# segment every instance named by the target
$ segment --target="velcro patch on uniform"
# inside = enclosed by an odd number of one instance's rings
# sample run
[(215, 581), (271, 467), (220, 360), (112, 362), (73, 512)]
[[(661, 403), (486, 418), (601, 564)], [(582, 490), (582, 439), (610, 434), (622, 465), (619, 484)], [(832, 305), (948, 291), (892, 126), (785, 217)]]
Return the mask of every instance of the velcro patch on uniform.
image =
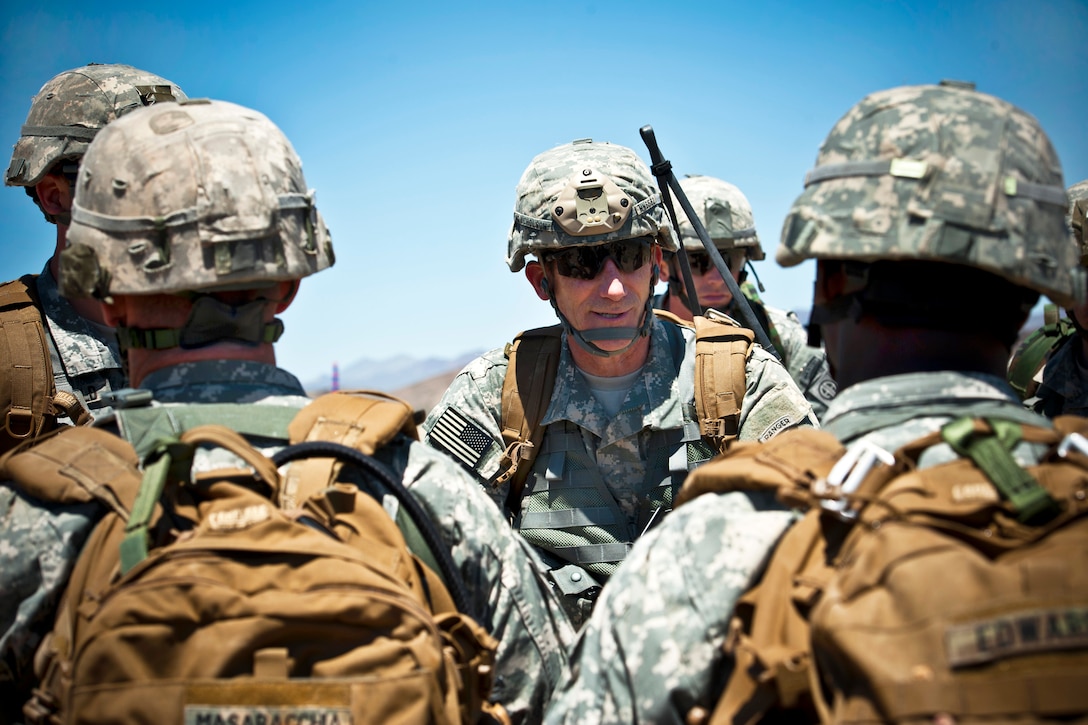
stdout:
[(488, 434), (459, 412), (449, 406), (439, 417), (428, 435), (428, 440), (436, 444), (441, 449), (472, 470), (492, 443), (492, 439)]
[(184, 725), (351, 725), (352, 721), (350, 710), (346, 708), (311, 706), (234, 706), (212, 705), (187, 705), (184, 711)]
[(271, 514), (268, 506), (263, 505), (253, 505), (240, 508), (214, 511), (208, 516), (207, 521), (208, 528), (215, 531), (223, 531), (240, 530), (269, 519)]
[(758, 439), (761, 442), (765, 442), (780, 432), (786, 429), (792, 422), (792, 418), (788, 415), (779, 418), (767, 427), (761, 434)]
[(1013, 656), (1049, 651), (1088, 648), (1088, 606), (1072, 606), (1030, 610), (982, 619), (948, 627), (945, 632), (945, 642), (950, 667), (955, 668), (993, 661)]

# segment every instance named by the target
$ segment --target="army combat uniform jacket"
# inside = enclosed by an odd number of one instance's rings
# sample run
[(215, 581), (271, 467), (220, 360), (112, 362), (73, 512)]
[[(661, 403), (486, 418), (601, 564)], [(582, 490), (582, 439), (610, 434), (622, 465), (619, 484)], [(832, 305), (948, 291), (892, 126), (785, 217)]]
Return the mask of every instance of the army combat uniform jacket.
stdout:
[[(757, 316), (765, 316), (769, 329), (765, 331), (779, 355), (783, 364), (811, 405), (817, 417), (822, 420), (828, 405), (835, 395), (837, 387), (831, 375), (825, 352), (821, 348), (809, 346), (807, 331), (795, 313), (764, 305), (761, 300), (750, 297), (746, 292), (746, 297)], [(670, 292), (666, 292), (654, 297), (654, 307), (658, 309), (668, 309)], [(737, 313), (731, 310), (728, 314), (739, 320)]]
[[(773, 493), (734, 493), (701, 495), (696, 505), (683, 506), (637, 543), (602, 595), (588, 623), (583, 627), (571, 664), (571, 678), (562, 685), (546, 714), (545, 724), (634, 723), (683, 724), (688, 711), (697, 704), (712, 709), (733, 665), (722, 649), (734, 604), (767, 559), (777, 540), (798, 516), (774, 501)], [(990, 415), (1036, 425), (1046, 422), (1024, 409), (1004, 379), (985, 375), (937, 372), (890, 376), (857, 384), (839, 393), (827, 411), (822, 426), (846, 445), (864, 439), (890, 452), (965, 414)], [(943, 443), (925, 451), (918, 465), (925, 467), (953, 459), (956, 455)], [(1013, 452), (1021, 466), (1035, 463), (1040, 452), (1023, 442)]]
[[(514, 525), (540, 551), (576, 625), (591, 607), (593, 598), (642, 531), (663, 518), (688, 471), (711, 457), (713, 450), (700, 438), (694, 403), (694, 332), (655, 318), (648, 360), (616, 415), (608, 415), (574, 364), (564, 335), (553, 393), (542, 421), (546, 432), (520, 501), (515, 503)], [(505, 505), (509, 485), (494, 485), (503, 448), (500, 424), (502, 388), (508, 362), (502, 349), (494, 350), (466, 365), (423, 424), (426, 442), (452, 455), (469, 469), (501, 508)], [(740, 414), (739, 439), (763, 440), (797, 425), (816, 425), (812, 409), (780, 363), (756, 344), (746, 364), (746, 390)]]
[(1078, 353), (1081, 345), (1079, 336), (1074, 335), (1063, 344), (1049, 357), (1044, 365), (1036, 374), (1034, 379), (1038, 384), (1034, 395), (1023, 402), (1027, 407), (1050, 418), (1065, 414), (1083, 416), (1088, 415), (1088, 371), (1081, 362), (1081, 357)]
[[(458, 466), (425, 445), (402, 436), (380, 450), (377, 455), (396, 472), (434, 520), (464, 578), (473, 608), (486, 614), (482, 625), (499, 641), (493, 699), (506, 707), (514, 722), (539, 722), (543, 707), (566, 667), (573, 629), (539, 577), (531, 549), (511, 531), (489, 500)], [(39, 503), (19, 497), (9, 486), (0, 485), (0, 655), (13, 675), (25, 675), (42, 634), (52, 628), (58, 598), (90, 528), (94, 507), (45, 508)], [(295, 376), (273, 366), (252, 362), (214, 361), (179, 365), (154, 372), (142, 382), (155, 396), (156, 404), (237, 403), (252, 405), (256, 416), (263, 406), (304, 407), (309, 401)], [(198, 468), (239, 465), (229, 460), (215, 460), (214, 455), (230, 456), (219, 449), (211, 458), (196, 462)], [(268, 455), (282, 444), (281, 440), (257, 438), (252, 441)], [(55, 541), (64, 540), (60, 556)]]

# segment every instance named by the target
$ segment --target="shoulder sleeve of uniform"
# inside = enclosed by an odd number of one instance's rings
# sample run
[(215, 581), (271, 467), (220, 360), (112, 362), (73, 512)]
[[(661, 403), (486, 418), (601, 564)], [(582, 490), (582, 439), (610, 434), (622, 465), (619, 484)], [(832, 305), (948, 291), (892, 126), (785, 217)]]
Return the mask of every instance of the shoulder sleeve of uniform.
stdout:
[(811, 405), (783, 365), (773, 355), (755, 345), (746, 365), (747, 389), (742, 408), (739, 438), (743, 440), (757, 440), (764, 441), (782, 431), (801, 426), (819, 427), (818, 421)]
[(499, 426), (502, 386), (507, 367), (503, 351), (499, 349), (490, 352), (469, 363), (455, 378), (438, 403), (431, 410), (421, 427), (421, 438), (430, 446), (446, 454), (474, 475), (482, 483), (488, 483), (497, 474), (502, 451), (502, 438)]
[(543, 581), (526, 544), (504, 519), (500, 508), (494, 505), (471, 477), (438, 452), (418, 443), (411, 443), (403, 472), (405, 484), (439, 527), (477, 610), (486, 613), (485, 627), (499, 642), (495, 665), (496, 685), (493, 695), (518, 722), (540, 722), (545, 704), (568, 667), (567, 653), (573, 644), (574, 632), (560, 606)]

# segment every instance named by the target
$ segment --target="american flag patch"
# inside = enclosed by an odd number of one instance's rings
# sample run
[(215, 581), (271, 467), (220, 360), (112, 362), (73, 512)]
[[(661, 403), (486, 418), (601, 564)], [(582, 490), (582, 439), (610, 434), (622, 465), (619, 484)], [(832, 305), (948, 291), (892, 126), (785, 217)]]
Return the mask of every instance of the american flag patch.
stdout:
[(437, 419), (428, 436), (430, 441), (470, 469), (474, 469), (476, 464), (492, 443), (492, 438), (476, 425), (450, 406)]

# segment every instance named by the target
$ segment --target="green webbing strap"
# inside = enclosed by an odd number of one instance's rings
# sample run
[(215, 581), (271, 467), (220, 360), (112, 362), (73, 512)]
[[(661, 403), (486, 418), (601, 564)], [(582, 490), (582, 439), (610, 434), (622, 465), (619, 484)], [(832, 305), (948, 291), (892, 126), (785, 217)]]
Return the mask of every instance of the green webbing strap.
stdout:
[(401, 531), (409, 550), (434, 572), (448, 589), (452, 589), (452, 583), (447, 580), (442, 567), (415, 522), (403, 507), (398, 506), (395, 518), (395, 523)]
[(171, 444), (177, 444), (177, 439), (162, 440), (156, 448), (154, 460), (145, 465), (142, 481), (125, 529), (125, 535), (120, 546), (121, 571), (124, 575), (148, 556), (149, 528), (152, 515), (165, 486), (172, 463)]
[(1056, 305), (1049, 303), (1044, 308), (1044, 325), (1030, 335), (1018, 351), (1008, 371), (1008, 381), (1022, 399), (1027, 397), (1027, 387), (1050, 354), (1062, 344), (1065, 339), (1075, 334), (1075, 329), (1069, 318), (1061, 317)]
[(134, 447), (142, 459), (154, 450), (159, 439), (176, 437), (185, 431), (200, 425), (211, 424), (223, 425), (247, 437), (285, 438), (288, 426), (299, 410), (293, 406), (260, 405), (233, 403), (210, 403), (206, 404), (166, 405), (118, 410), (116, 415), (120, 421), (122, 434)]
[(970, 458), (1014, 507), (1019, 521), (1026, 523), (1055, 507), (1056, 503), (1032, 475), (1018, 464), (1011, 454), (1011, 450), (1022, 438), (1021, 425), (1011, 421), (992, 418), (984, 419), (993, 430), (992, 434), (975, 435), (974, 430), (974, 417), (961, 417), (941, 427), (942, 438), (959, 454)]

